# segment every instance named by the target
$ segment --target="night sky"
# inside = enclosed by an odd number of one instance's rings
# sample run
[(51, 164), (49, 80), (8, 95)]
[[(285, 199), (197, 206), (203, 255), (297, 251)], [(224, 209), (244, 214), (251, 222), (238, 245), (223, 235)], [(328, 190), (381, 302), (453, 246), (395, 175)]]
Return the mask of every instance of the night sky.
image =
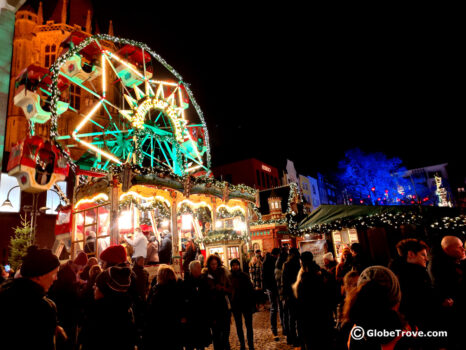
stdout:
[(190, 86), (205, 115), (211, 139), (213, 166), (253, 156), (281, 168), (285, 167), (287, 158), (294, 160), (298, 172), (305, 174), (334, 171), (345, 150), (357, 147), (369, 152), (379, 151), (403, 159), (405, 167), (412, 168), (448, 162), (464, 177), (464, 88), (464, 60), (456, 36), (443, 24), (426, 18), (426, 23), (416, 23), (409, 19), (391, 18), (384, 20), (376, 17), (371, 20), (353, 17), (322, 16), (304, 8), (269, 5), (255, 8), (230, 1), (231, 6), (204, 5), (191, 1), (191, 5), (171, 1), (155, 2), (156, 8), (146, 8), (137, 1), (125, 2), (126, 6), (115, 6), (115, 1), (99, 0), (94, 5), (101, 32), (107, 32), (109, 18), (113, 20), (115, 35), (145, 42), (171, 64)]

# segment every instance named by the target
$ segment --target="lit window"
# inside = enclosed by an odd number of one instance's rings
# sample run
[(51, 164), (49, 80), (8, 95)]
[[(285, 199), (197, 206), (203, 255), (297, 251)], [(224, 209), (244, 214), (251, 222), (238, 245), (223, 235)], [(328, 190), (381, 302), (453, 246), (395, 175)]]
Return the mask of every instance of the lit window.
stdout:
[(81, 87), (80, 89), (80, 87), (72, 84), (70, 86), (70, 105), (77, 110), (81, 109), (80, 108)]
[(45, 67), (48, 68), (55, 62), (56, 56), (56, 46), (54, 43), (52, 46), (48, 45), (46, 45), (45, 50), (45, 57), (44, 55), (45, 61)]
[[(0, 212), (19, 212), (21, 203), (20, 204), (21, 192), (19, 187), (12, 189), (13, 187), (18, 186), (17, 181), (15, 177), (9, 176), (5, 173), (2, 173), (0, 181)], [(9, 199), (13, 207), (7, 206), (1, 207), (1, 206), (5, 201), (10, 190), (11, 191), (9, 195)]]
[[(57, 214), (56, 208), (57, 208), (60, 203), (60, 199), (57, 193), (51, 190), (48, 190), (47, 193), (46, 203), (46, 207), (49, 208), (46, 212), (46, 214)], [(63, 193), (66, 194), (67, 184), (65, 181), (60, 181), (62, 182), (57, 182), (57, 184), (60, 188)]]

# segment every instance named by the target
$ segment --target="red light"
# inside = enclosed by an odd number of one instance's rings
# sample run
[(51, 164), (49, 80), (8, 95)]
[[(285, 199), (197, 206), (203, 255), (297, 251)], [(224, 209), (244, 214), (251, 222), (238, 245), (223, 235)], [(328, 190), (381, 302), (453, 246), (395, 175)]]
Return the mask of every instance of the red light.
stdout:
[(381, 198), (378, 198), (378, 201), (381, 201)]
[(354, 200), (351, 198), (348, 200), (351, 202)]
[(416, 197), (416, 195), (413, 195), (414, 200)]
[(404, 199), (402, 202), (401, 200), (401, 203), (405, 203)]
[(375, 191), (375, 187), (372, 187), (371, 190), (374, 191)]
[(386, 190), (385, 189), (385, 193), (388, 193), (390, 191)]
[(411, 200), (411, 204), (414, 204), (416, 202), (412, 201)]
[(361, 199), (360, 201), (361, 205), (363, 202)]
[(368, 198), (370, 198), (370, 195), (368, 195)]

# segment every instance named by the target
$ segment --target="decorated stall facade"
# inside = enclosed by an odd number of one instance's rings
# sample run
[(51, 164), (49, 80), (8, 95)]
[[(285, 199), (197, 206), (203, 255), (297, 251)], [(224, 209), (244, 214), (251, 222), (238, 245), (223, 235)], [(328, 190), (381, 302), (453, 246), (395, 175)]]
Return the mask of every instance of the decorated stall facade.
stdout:
[[(143, 227), (160, 242), (162, 234), (168, 232), (172, 234), (173, 256), (179, 259), (188, 240), (192, 239), (208, 254), (218, 253), (225, 263), (234, 258), (238, 258), (243, 245), (247, 244), (249, 235), (247, 216), (249, 204), (255, 200), (255, 191), (245, 186), (235, 186), (209, 178), (180, 177), (168, 172), (149, 173), (143, 174), (136, 171), (129, 175), (131, 184), (127, 191), (123, 193), (123, 185), (117, 181), (110, 181), (107, 177), (98, 179), (77, 188), (73, 216), (74, 226), (71, 238), (72, 244), (72, 256), (83, 250), (90, 254), (95, 253), (86, 250), (86, 240), (95, 238), (95, 252), (98, 254), (110, 244), (120, 243), (122, 235), (133, 232), (136, 227)], [(112, 205), (112, 197), (114, 213), (115, 221), (111, 219)]]
[(387, 264), (390, 259), (396, 256), (395, 246), (398, 241), (405, 238), (413, 237), (425, 240), (430, 245), (437, 243), (442, 236), (447, 234), (466, 235), (466, 216), (462, 208), (403, 206), (368, 206), (322, 205), (299, 223), (295, 232), (299, 237), (311, 239), (324, 239), (328, 242), (326, 249), (333, 252), (338, 261), (343, 249), (350, 247), (352, 243), (360, 243), (366, 254), (371, 258), (374, 263)]
[(274, 248), (286, 246), (293, 247), (297, 247), (296, 236), (292, 230), (296, 225), (298, 220), (302, 215), (303, 208), (296, 184), (292, 183), (288, 185), (261, 191), (259, 193), (259, 206), (254, 206), (254, 218), (251, 224), (251, 250), (261, 249), (263, 251), (269, 252)]

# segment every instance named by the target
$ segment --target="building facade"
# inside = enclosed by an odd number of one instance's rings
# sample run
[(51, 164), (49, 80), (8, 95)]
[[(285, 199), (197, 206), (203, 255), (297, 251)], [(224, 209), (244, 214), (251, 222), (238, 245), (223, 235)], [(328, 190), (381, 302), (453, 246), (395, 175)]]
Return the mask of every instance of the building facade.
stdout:
[[(28, 66), (33, 65), (49, 68), (62, 51), (61, 43), (74, 32), (80, 32), (89, 35), (95, 34), (97, 27), (93, 18), (93, 8), (90, 0), (60, 0), (44, 2), (27, 2), (23, 5), (13, 14), (1, 11), (1, 26), (8, 24), (2, 19), (9, 14), (14, 24), (14, 36), (12, 29), (11, 58), (10, 74), (2, 88), (8, 92), (1, 95), (0, 138), (0, 148), (3, 157), (2, 164), (2, 179), (8, 179), (5, 170), (11, 148), (25, 137), (29, 131), (29, 124), (21, 108), (14, 105), (14, 99), (16, 92), (16, 77), (22, 73)], [(12, 209), (0, 210), (0, 222), (7, 228), (0, 237), (0, 260), (5, 263), (8, 257), (8, 244), (15, 227), (21, 225), (21, 216), (25, 216), (27, 207), (30, 214), (33, 201), (33, 194), (21, 192), (17, 189), (13, 189), (14, 184), (5, 180), (2, 184), (0, 179), (0, 191), (1, 205), (8, 196), (16, 196), (17, 208)], [(37, 219), (36, 242), (39, 246), (51, 248), (55, 239), (54, 231), (56, 215), (49, 211), (40, 213)], [(62, 92), (61, 99), (70, 103), (70, 105), (84, 115), (93, 103), (91, 95), (77, 87), (70, 87)], [(34, 124), (34, 134), (50, 140), (50, 121), (43, 124)], [(63, 118), (58, 128), (73, 128), (78, 124), (78, 120), (66, 112), (59, 116)], [(49, 206), (51, 196), (55, 196), (52, 191), (35, 194), (38, 208)], [(71, 151), (71, 157), (79, 157), (85, 151), (78, 146)], [(70, 199), (73, 189), (73, 179), (68, 179), (67, 194)], [(113, 35), (113, 28), (110, 20), (108, 33)], [(68, 131), (62, 129), (58, 131), (64, 134)], [(1, 40), (8, 40), (5, 33)], [(39, 93), (45, 99), (44, 91)], [(2, 121), (6, 128), (3, 132)], [(108, 46), (107, 42), (102, 45)]]
[(453, 206), (455, 201), (452, 194), (452, 190), (450, 186), (447, 169), (448, 163), (407, 170), (402, 176), (409, 180), (410, 186), (407, 190), (414, 194), (411, 199), (411, 203), (405, 203), (408, 204), (422, 203), (424, 205), (449, 206)]
[(243, 184), (257, 189), (262, 190), (280, 186), (280, 181), (278, 169), (257, 159), (251, 158), (248, 159), (212, 168), (212, 172), (216, 178), (220, 178), (233, 184)]

